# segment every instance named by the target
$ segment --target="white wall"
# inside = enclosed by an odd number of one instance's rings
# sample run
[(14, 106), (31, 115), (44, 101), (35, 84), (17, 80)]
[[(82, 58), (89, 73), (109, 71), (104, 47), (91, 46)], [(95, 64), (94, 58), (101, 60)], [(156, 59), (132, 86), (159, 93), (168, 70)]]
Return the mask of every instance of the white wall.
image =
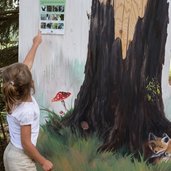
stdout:
[(168, 119), (171, 120), (171, 86), (169, 84), (168, 80), (169, 76), (169, 72), (171, 56), (171, 0), (168, 0), (169, 4), (169, 23), (167, 31), (168, 34), (166, 43), (165, 52), (165, 62), (163, 67), (162, 76), (162, 92), (164, 104), (165, 113)]
[[(51, 100), (56, 94), (59, 91), (68, 91), (73, 94), (66, 100), (66, 104), (69, 109), (73, 104), (77, 94), (84, 79), (84, 70), (87, 54), (88, 37), (88, 33), (90, 25), (90, 22), (87, 17), (87, 12), (91, 11), (91, 4), (92, 0), (66, 0), (65, 17), (65, 35), (43, 35), (43, 41), (38, 50), (36, 56), (35, 62), (32, 71), (36, 87), (36, 92), (35, 96), (41, 106), (46, 107), (53, 109), (57, 112), (64, 109), (60, 102), (51, 103)], [(24, 0), (20, 2), (20, 17), (19, 19), (20, 23), (19, 30), (19, 61), (23, 61), (24, 58), (31, 46), (32, 42), (32, 38), (37, 34), (39, 26), (39, 0)]]

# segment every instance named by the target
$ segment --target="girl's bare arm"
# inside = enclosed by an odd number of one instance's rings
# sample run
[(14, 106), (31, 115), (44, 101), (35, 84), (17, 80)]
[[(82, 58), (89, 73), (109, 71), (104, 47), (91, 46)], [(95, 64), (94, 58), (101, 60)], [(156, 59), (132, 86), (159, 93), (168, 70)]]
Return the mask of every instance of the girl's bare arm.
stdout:
[(34, 37), (32, 46), (25, 58), (23, 62), (26, 66), (27, 65), (30, 70), (31, 70), (34, 60), (37, 49), (39, 46), (42, 40), (42, 37), (40, 32), (38, 32), (38, 34)]
[(53, 164), (48, 160), (40, 154), (36, 147), (32, 144), (31, 139), (31, 125), (23, 125), (25, 126), (21, 126), (21, 139), (22, 145), (24, 149), (24, 150), (28, 156), (37, 162), (41, 165), (44, 171), (51, 171), (53, 167)]

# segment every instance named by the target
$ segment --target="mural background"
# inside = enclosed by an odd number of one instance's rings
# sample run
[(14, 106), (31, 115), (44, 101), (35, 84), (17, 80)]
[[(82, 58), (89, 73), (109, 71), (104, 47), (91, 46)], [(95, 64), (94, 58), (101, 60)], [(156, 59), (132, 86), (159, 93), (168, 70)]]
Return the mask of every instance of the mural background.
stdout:
[[(52, 98), (60, 91), (64, 91), (71, 92), (71, 96), (66, 101), (66, 105), (68, 109), (72, 108), (74, 105), (74, 101), (78, 93), (84, 79), (84, 70), (87, 57), (88, 39), (90, 26), (90, 22), (89, 18), (91, 14), (91, 6), (92, 0), (71, 0), (73, 1), (66, 0), (65, 19), (65, 35), (43, 35), (43, 41), (37, 53), (33, 69), (33, 75), (37, 91), (35, 95), (41, 107), (45, 107), (58, 113), (64, 109), (60, 102), (51, 102)], [(99, 170), (125, 170), (124, 167), (128, 170), (143, 170), (147, 171), (147, 166), (145, 162), (141, 165), (132, 162), (131, 156), (123, 160), (123, 158), (111, 153), (103, 153), (99, 155), (96, 150), (101, 143), (96, 136), (86, 138), (86, 140), (72, 135), (70, 131), (62, 125), (54, 121), (60, 119), (53, 113), (44, 126), (44, 132), (41, 134), (39, 147), (40, 151), (51, 159), (55, 164), (55, 169), (68, 171), (74, 168), (73, 170), (79, 170), (83, 168), (82, 170), (89, 170), (93, 168)], [(129, 43), (132, 40), (134, 29), (138, 16), (143, 16), (146, 0), (115, 0), (116, 24), (115, 31), (116, 35), (122, 39), (123, 51), (123, 55), (126, 51)], [(30, 48), (32, 43), (32, 39), (37, 32), (39, 27), (39, 1), (28, 0), (20, 2), (20, 39), (19, 60), (22, 61)], [(168, 81), (171, 55), (171, 26), (169, 23), (168, 28), (168, 35), (165, 50), (165, 65), (163, 66), (162, 81), (162, 94), (165, 107), (166, 116), (171, 120), (171, 88)], [(42, 123), (46, 118), (45, 114), (42, 113)], [(104, 4), (107, 0), (98, 0)], [(170, 6), (169, 11), (170, 19), (171, 17), (171, 8)], [(31, 15), (27, 10), (32, 10)], [(157, 166), (153, 169), (156, 171)], [(86, 133), (86, 125), (84, 130)]]
[[(87, 55), (88, 37), (90, 22), (87, 15), (91, 15), (91, 6), (92, 0), (88, 0), (84, 1), (80, 0), (71, 0), (73, 1), (66, 0), (65, 19), (65, 35), (43, 35), (43, 41), (36, 54), (36, 58), (32, 72), (37, 90), (35, 95), (40, 105), (54, 110), (58, 112), (64, 109), (60, 102), (51, 103), (51, 99), (55, 96), (58, 91), (67, 91), (71, 92), (71, 96), (66, 101), (67, 108), (72, 108), (77, 94), (84, 79), (84, 69)], [(20, 2), (20, 6), (19, 47), (19, 61), (22, 61), (29, 49), (32, 43), (32, 39), (37, 32), (39, 27), (39, 22), (40, 18), (39, 13), (39, 0), (26, 0)], [(138, 16), (143, 16), (144, 8), (147, 1), (128, 1), (126, 5), (124, 0), (120, 1), (116, 0), (115, 8), (116, 10), (116, 22), (118, 23), (115, 31), (117, 36), (122, 37), (123, 43), (123, 53), (125, 53), (126, 45), (132, 38), (135, 22)], [(162, 84), (163, 98), (165, 105), (166, 116), (171, 120), (171, 108), (169, 104), (171, 103), (171, 88), (168, 81), (171, 53), (171, 26), (169, 23), (168, 28), (168, 35), (165, 52), (165, 64), (163, 68)], [(171, 15), (171, 8), (169, 8), (170, 17)], [(31, 9), (31, 13), (27, 12)]]

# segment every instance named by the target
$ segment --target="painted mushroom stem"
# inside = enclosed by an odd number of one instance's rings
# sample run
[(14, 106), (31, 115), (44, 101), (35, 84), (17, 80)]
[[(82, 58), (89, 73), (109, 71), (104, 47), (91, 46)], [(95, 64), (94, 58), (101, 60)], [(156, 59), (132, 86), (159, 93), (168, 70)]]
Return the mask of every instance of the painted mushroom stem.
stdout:
[(63, 99), (61, 102), (64, 107), (67, 112), (68, 110), (66, 107), (65, 101)]

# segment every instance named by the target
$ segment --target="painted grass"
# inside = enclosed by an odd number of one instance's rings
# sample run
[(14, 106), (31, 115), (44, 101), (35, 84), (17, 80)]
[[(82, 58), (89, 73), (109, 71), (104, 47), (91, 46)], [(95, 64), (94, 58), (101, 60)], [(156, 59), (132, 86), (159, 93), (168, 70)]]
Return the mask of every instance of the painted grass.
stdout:
[[(78, 136), (72, 134), (68, 128), (64, 128), (58, 131), (58, 133), (52, 135), (45, 125), (41, 131), (38, 142), (38, 147), (41, 153), (54, 163), (54, 171), (171, 171), (171, 163), (164, 163), (157, 165), (147, 165), (143, 160), (139, 161), (135, 160), (132, 160), (131, 156), (122, 156), (118, 154), (113, 154), (108, 152), (106, 153), (97, 153), (96, 150), (100, 143), (100, 142), (96, 136), (89, 137), (87, 140)], [(42, 171), (39, 167), (37, 171)]]

